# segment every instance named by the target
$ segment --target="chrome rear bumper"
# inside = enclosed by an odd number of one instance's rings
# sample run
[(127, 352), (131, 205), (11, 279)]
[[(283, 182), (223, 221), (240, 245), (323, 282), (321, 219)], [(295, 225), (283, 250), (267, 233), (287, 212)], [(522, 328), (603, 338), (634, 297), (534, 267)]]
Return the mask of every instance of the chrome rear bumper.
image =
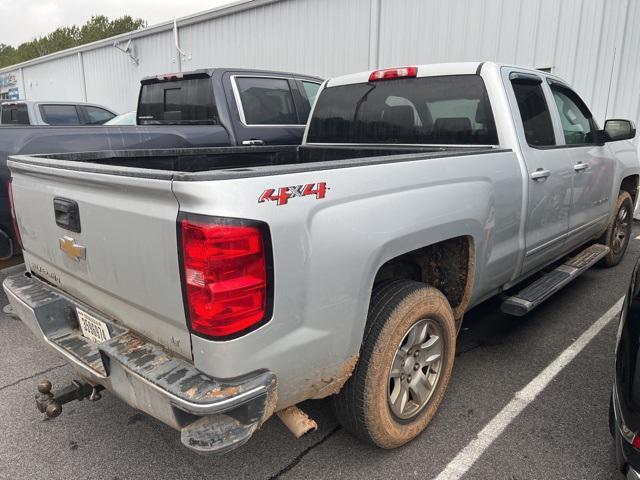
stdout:
[[(14, 311), (33, 333), (62, 355), (85, 381), (101, 385), (130, 405), (181, 431), (183, 445), (202, 453), (223, 453), (245, 443), (259, 426), (272, 414), (275, 403), (276, 378), (273, 373), (266, 371), (255, 372), (242, 378), (230, 380), (221, 380), (209, 377), (196, 369), (191, 363), (132, 331), (108, 319), (87, 305), (83, 304), (33, 276), (22, 268), (6, 278), (3, 287)], [(76, 306), (89, 312), (107, 324), (112, 339), (97, 344), (83, 336), (78, 326)]]

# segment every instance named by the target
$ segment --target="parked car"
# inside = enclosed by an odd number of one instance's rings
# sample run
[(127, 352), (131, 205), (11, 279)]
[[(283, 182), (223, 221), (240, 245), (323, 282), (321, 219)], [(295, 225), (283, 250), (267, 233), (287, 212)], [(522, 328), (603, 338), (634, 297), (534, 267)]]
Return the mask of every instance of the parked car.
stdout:
[(115, 117), (117, 113), (103, 106), (95, 104), (80, 102), (34, 101), (19, 100), (0, 103), (0, 126), (9, 125), (50, 125), (54, 126), (67, 125), (100, 125)]
[(293, 145), (300, 144), (314, 95), (322, 80), (316, 77), (289, 73), (240, 69), (220, 68), (142, 78), (137, 111), (137, 126), (121, 125), (119, 129), (112, 126), (7, 126), (0, 129), (0, 259), (8, 258), (19, 251), (11, 222), (6, 186), (10, 175), (5, 162), (8, 155), (56, 152), (75, 152), (134, 149), (270, 145), (274, 144)]
[[(457, 336), (465, 311), (496, 294), (505, 294), (504, 311), (522, 316), (596, 262), (615, 266), (627, 250), (640, 167), (631, 139), (636, 131), (629, 120), (608, 120), (601, 131), (582, 99), (560, 78), (535, 70), (491, 63), (456, 63), (369, 71), (331, 79), (320, 89), (301, 147), (285, 146), (113, 151), (10, 157), (13, 205), (24, 248), (25, 269), (8, 276), (3, 285), (13, 309), (32, 331), (69, 361), (82, 380), (57, 392), (43, 381), (38, 399), (39, 410), (56, 417), (70, 398), (94, 397), (104, 387), (126, 402), (180, 431), (183, 445), (199, 452), (225, 452), (245, 443), (273, 412), (288, 412), (304, 399), (331, 397), (339, 422), (357, 438), (383, 448), (395, 448), (413, 439), (429, 424), (443, 399), (453, 368)], [(155, 119), (162, 108), (138, 109), (138, 118)]]
[(119, 115), (111, 119), (104, 123), (104, 125), (136, 125), (136, 111), (131, 111)]
[(638, 353), (640, 345), (640, 261), (638, 261), (633, 271), (621, 313), (617, 336), (615, 355), (615, 378), (609, 412), (609, 427), (615, 443), (617, 464), (620, 471), (630, 480), (640, 480), (640, 393), (637, 387), (640, 376)]

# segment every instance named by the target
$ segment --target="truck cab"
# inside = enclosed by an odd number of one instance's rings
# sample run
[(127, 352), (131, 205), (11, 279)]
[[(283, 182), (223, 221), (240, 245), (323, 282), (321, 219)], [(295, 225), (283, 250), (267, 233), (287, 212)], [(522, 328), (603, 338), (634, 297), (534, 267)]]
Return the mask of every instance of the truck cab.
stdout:
[(180, 125), (209, 124), (229, 134), (229, 145), (270, 145), (300, 144), (310, 110), (321, 83), (320, 78), (303, 75), (241, 69), (208, 69), (189, 72), (153, 76), (142, 79), (138, 106), (137, 125)]

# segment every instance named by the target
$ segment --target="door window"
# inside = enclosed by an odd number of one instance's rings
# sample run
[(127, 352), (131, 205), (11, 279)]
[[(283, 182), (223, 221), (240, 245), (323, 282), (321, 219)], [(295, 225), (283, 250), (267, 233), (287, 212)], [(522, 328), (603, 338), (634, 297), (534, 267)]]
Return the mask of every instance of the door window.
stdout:
[(50, 125), (77, 125), (81, 124), (77, 110), (75, 105), (60, 105), (50, 104), (48, 105), (41, 105), (40, 110), (44, 120)]
[(88, 123), (94, 125), (99, 125), (103, 124), (115, 116), (114, 114), (102, 108), (91, 106), (86, 106), (85, 109), (88, 119)]
[(241, 103), (241, 109), (244, 116), (244, 123), (248, 125), (294, 125), (299, 124), (294, 104), (293, 96), (289, 86), (289, 82), (285, 79), (256, 77), (237, 77), (236, 83)]
[(574, 145), (593, 144), (595, 126), (591, 114), (587, 108), (577, 95), (569, 89), (552, 85), (551, 88), (557, 109), (558, 109), (565, 141), (566, 145)]
[(302, 81), (303, 87), (308, 100), (310, 105), (313, 105), (316, 96), (318, 92), (321, 85), (317, 83), (312, 82)]
[(551, 146), (556, 144), (552, 121), (549, 109), (544, 94), (541, 83), (534, 81), (513, 80), (512, 84), (523, 125), (526, 140), (529, 145), (534, 147)]

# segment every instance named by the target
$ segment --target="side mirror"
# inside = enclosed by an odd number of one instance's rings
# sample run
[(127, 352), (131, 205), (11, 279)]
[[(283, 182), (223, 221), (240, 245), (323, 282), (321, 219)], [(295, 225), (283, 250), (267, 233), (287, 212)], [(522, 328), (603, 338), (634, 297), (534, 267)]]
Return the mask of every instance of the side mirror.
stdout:
[(604, 141), (608, 142), (612, 141), (629, 140), (634, 138), (636, 134), (636, 129), (634, 124), (631, 120), (617, 119), (606, 120), (603, 132), (604, 132)]

